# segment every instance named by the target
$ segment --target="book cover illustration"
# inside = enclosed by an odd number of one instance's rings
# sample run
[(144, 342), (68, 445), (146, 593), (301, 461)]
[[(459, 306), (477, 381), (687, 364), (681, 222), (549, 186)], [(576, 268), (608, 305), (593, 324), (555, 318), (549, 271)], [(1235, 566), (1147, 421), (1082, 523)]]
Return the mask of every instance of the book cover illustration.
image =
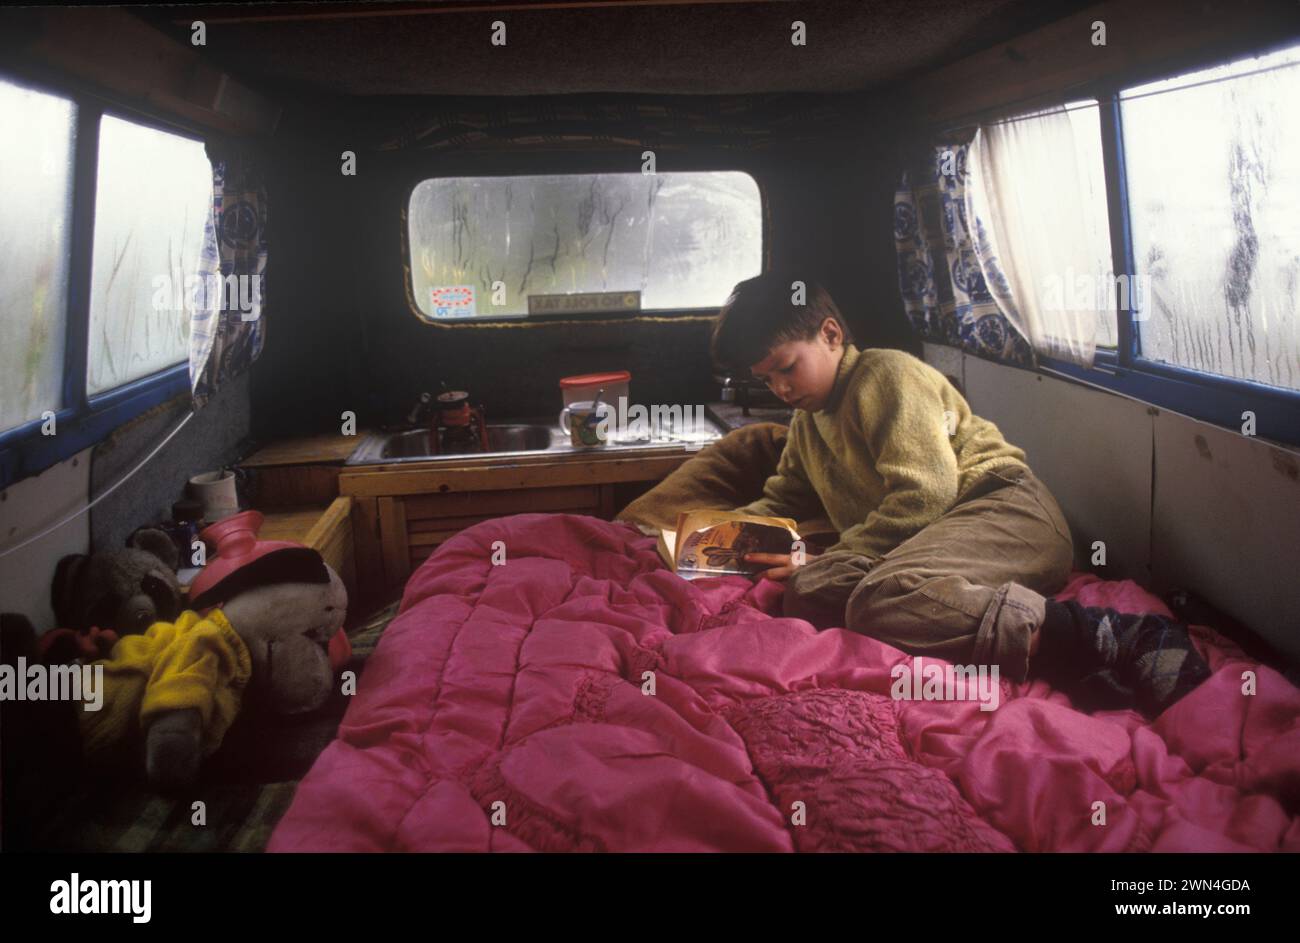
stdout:
[(782, 518), (756, 517), (727, 512), (687, 512), (679, 515), (677, 531), (664, 531), (663, 537), (665, 561), (686, 579), (732, 575), (754, 576), (772, 566), (768, 564), (744, 561), (747, 553), (791, 554), (793, 542), (800, 539), (793, 521)]

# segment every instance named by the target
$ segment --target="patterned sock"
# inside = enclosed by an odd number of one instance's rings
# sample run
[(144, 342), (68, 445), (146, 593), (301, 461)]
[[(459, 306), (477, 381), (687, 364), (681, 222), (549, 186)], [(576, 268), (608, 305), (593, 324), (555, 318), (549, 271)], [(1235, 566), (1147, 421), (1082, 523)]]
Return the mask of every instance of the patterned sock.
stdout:
[(1210, 676), (1209, 667), (1196, 651), (1184, 624), (1160, 615), (1120, 613), (1113, 609), (1081, 606), (1077, 602), (1048, 600), (1039, 648), (1031, 672), (1070, 693), (1086, 711), (1135, 706), (1152, 720)]

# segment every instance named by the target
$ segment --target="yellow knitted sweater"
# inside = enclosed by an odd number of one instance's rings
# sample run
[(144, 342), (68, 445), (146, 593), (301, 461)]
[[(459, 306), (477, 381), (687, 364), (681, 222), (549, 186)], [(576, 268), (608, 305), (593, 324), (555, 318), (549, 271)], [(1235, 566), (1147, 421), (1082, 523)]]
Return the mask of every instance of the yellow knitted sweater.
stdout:
[(103, 667), (103, 709), (78, 712), (85, 751), (92, 756), (141, 731), (160, 713), (188, 708), (198, 708), (203, 730), (205, 755), (215, 752), (238, 713), (244, 689), (251, 674), (251, 657), (247, 647), (220, 609), (212, 609), (205, 617), (187, 609), (174, 623), (155, 622), (144, 634), (123, 636), (113, 648), (108, 659), (93, 663)]
[(840, 533), (840, 541), (828, 550), (848, 550), (879, 559), (947, 511), (967, 488), (987, 471), (1025, 464), (1025, 452), (1005, 441), (995, 424), (974, 415), (963, 397), (940, 372), (907, 352), (877, 347), (860, 350), (851, 344), (845, 347), (831, 394), (824, 408), (814, 413), (796, 409), (776, 474), (766, 480), (762, 498), (739, 509), (748, 513), (804, 519), (825, 515)]

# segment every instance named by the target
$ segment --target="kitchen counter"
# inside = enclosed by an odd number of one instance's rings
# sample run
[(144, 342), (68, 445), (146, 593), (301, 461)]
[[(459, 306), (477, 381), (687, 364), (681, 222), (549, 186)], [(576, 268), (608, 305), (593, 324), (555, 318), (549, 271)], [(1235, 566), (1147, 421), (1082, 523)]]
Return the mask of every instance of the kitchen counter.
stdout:
[(254, 481), (258, 509), (294, 514), (302, 507), (325, 507), (340, 495), (350, 500), (349, 560), (354, 539), (357, 592), (362, 598), (394, 590), (442, 543), (466, 527), (497, 516), (529, 512), (584, 513), (610, 520), (623, 507), (726, 432), (757, 422), (789, 423), (793, 409), (752, 407), (748, 416), (735, 403), (705, 403), (709, 430), (693, 427), (651, 442), (625, 442), (609, 448), (572, 449), (550, 416), (535, 422), (548, 426), (548, 448), (524, 451), (434, 456), (410, 454), (382, 460), (377, 444), (402, 432), (362, 432), (356, 436), (320, 435), (271, 443), (241, 463)]
[(254, 508), (265, 511), (276, 511), (298, 507), (326, 507), (339, 496), (338, 479), (346, 460), (367, 437), (367, 430), (359, 430), (357, 435), (329, 433), (282, 439), (268, 443), (235, 465), (245, 477), (244, 496)]
[(243, 467), (262, 467), (309, 464), (341, 464), (351, 455), (368, 430), (362, 429), (354, 436), (331, 433), (276, 440), (266, 445), (238, 463)]
[[(522, 465), (564, 462), (590, 464), (622, 459), (654, 458), (673, 453), (694, 453), (722, 437), (734, 427), (709, 414), (707, 407), (701, 416), (693, 409), (685, 422), (680, 414), (661, 428), (656, 420), (646, 419), (648, 426), (641, 431), (611, 429), (611, 440), (603, 446), (575, 447), (553, 419), (542, 417), (506, 419), (487, 423), (488, 435), (501, 434), (504, 446), (488, 451), (470, 451), (435, 454), (431, 449), (429, 433), (419, 429), (396, 432), (378, 432), (367, 435), (345, 462), (346, 468), (403, 466), (418, 468), (506, 468)], [(519, 447), (526, 440), (532, 444)]]

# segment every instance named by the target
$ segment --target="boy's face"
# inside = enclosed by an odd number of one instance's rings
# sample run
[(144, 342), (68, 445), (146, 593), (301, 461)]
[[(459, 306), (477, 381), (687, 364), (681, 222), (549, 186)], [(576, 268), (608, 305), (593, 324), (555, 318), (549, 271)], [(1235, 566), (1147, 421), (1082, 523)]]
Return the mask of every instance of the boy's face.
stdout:
[(787, 341), (773, 347), (762, 361), (751, 365), (750, 372), (754, 378), (766, 383), (770, 390), (790, 406), (812, 412), (822, 408), (829, 397), (844, 350), (843, 332), (833, 318), (825, 318), (816, 336), (806, 341)]

